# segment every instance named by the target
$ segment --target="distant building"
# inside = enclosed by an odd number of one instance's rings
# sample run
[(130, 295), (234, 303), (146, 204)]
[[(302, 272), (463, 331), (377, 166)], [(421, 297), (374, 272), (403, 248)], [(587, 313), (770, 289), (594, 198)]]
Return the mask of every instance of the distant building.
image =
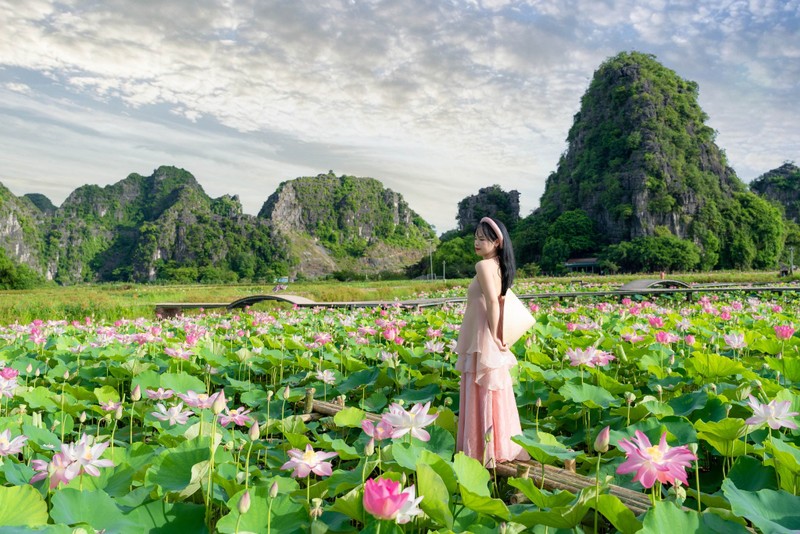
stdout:
[(579, 272), (600, 273), (599, 261), (597, 257), (588, 257), (584, 258), (573, 258), (566, 261), (564, 265), (568, 270), (570, 272)]

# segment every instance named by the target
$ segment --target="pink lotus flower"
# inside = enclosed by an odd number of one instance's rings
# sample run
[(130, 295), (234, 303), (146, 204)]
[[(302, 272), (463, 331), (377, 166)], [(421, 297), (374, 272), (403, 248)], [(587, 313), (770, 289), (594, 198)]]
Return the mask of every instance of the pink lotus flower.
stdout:
[(415, 404), (411, 410), (407, 411), (398, 404), (394, 402), (389, 409), (389, 413), (384, 413), (381, 420), (394, 427), (392, 434), (392, 438), (397, 438), (409, 433), (414, 437), (423, 441), (430, 441), (430, 434), (424, 428), (432, 423), (438, 416), (438, 414), (429, 415), (430, 401), (424, 405), (419, 403)]
[(651, 488), (657, 480), (662, 483), (676, 484), (676, 480), (688, 486), (685, 468), (690, 466), (692, 461), (698, 459), (686, 446), (682, 446), (670, 448), (666, 442), (666, 432), (663, 433), (658, 446), (652, 446), (647, 436), (638, 429), (631, 441), (622, 439), (618, 444), (626, 453), (628, 459), (617, 468), (617, 473), (624, 474), (636, 471), (633, 480), (639, 482), (646, 488)]
[(20, 453), (25, 444), (28, 439), (28, 437), (21, 435), (11, 439), (11, 434), (9, 429), (7, 429), (0, 433), (0, 456), (6, 456)]
[(777, 338), (781, 340), (788, 340), (793, 336), (795, 332), (795, 328), (791, 325), (775, 325), (774, 330)]
[(122, 403), (113, 401), (103, 402), (101, 400), (100, 405), (103, 410), (108, 412), (115, 411), (120, 407), (122, 406)]
[(791, 401), (779, 401), (773, 400), (766, 404), (759, 403), (751, 394), (748, 399), (748, 404), (754, 412), (754, 416), (744, 421), (749, 425), (759, 426), (766, 423), (773, 429), (778, 429), (782, 427), (793, 429), (797, 429), (797, 425), (788, 417), (797, 416), (799, 412), (788, 412), (791, 405)]
[(189, 406), (201, 409), (206, 409), (211, 408), (219, 393), (220, 392), (210, 395), (203, 393), (197, 393), (190, 389), (186, 394), (179, 393), (176, 395), (180, 398)]
[(416, 497), (414, 484), (404, 489), (402, 493), (408, 495), (408, 497), (398, 512), (395, 521), (398, 524), (405, 524), (413, 520), (415, 516), (420, 515), (424, 512), (419, 508), (419, 504), (422, 500), (423, 496)]
[(317, 371), (316, 376), (315, 374), (316, 379), (322, 381), (324, 384), (331, 385), (335, 384), (336, 380), (334, 374), (330, 369), (323, 370)]
[(162, 421), (168, 421), (170, 425), (181, 424), (185, 424), (193, 413), (190, 411), (182, 411), (183, 407), (183, 403), (178, 403), (177, 405), (167, 409), (164, 404), (158, 403), (156, 407), (158, 411), (150, 413), (152, 416)]
[(0, 377), (0, 398), (5, 397), (9, 398), (13, 398), (16, 390), (18, 386), (16, 378), (7, 379)]
[(689, 334), (685, 336), (684, 340), (687, 345), (694, 345), (696, 341), (695, 336), (690, 334)]
[(732, 333), (723, 336), (723, 338), (728, 347), (735, 350), (740, 349), (746, 347), (746, 344), (744, 340), (744, 333)]
[(219, 418), (220, 424), (224, 427), (233, 422), (235, 426), (248, 426), (253, 420), (248, 414), (253, 411), (242, 406), (232, 411), (228, 408), (225, 415), (220, 415)]
[(663, 328), (664, 324), (664, 321), (662, 317), (656, 316), (651, 316), (647, 318), (650, 325), (651, 326), (655, 328)]
[(613, 355), (605, 351), (599, 350), (591, 346), (584, 349), (577, 348), (575, 349), (568, 349), (566, 353), (570, 360), (570, 365), (574, 366), (585, 365), (589, 367), (604, 366), (616, 358)]
[(288, 451), (290, 460), (283, 464), (281, 468), (283, 470), (293, 469), (291, 476), (295, 478), (303, 478), (307, 476), (312, 472), (320, 476), (330, 476), (332, 473), (332, 467), (331, 463), (324, 460), (335, 457), (339, 453), (333, 452), (328, 452), (314, 451), (311, 444), (307, 444), (305, 452), (303, 452), (298, 449), (292, 449)]
[(171, 398), (174, 394), (174, 391), (170, 389), (165, 390), (161, 387), (159, 387), (158, 390), (154, 390), (148, 389), (145, 391), (146, 395), (149, 399), (158, 400), (163, 400)]
[[(78, 443), (68, 447), (68, 456), (80, 467), (80, 472), (84, 472), (89, 475), (96, 477), (100, 475), (99, 467), (114, 467), (113, 461), (99, 458), (111, 442), (95, 443), (93, 436), (83, 434)], [(66, 450), (62, 445), (62, 452)]]
[(50, 481), (49, 488), (55, 490), (60, 483), (67, 484), (79, 474), (80, 470), (80, 465), (76, 462), (72, 461), (64, 452), (59, 452), (54, 455), (50, 463), (43, 460), (34, 460), (30, 463), (37, 473), (30, 480), (31, 484), (49, 477)]
[(665, 345), (676, 342), (681, 338), (676, 335), (666, 331), (657, 331), (655, 338), (657, 342)]
[(424, 353), (431, 353), (435, 354), (442, 353), (444, 349), (445, 343), (442, 341), (435, 341), (431, 340), (424, 343)]
[(186, 350), (175, 348), (166, 347), (164, 350), (165, 354), (173, 358), (184, 360), (188, 360), (192, 357), (192, 352)]
[(365, 510), (378, 520), (394, 520), (398, 515), (403, 506), (408, 500), (410, 495), (402, 491), (400, 482), (393, 481), (389, 479), (380, 478), (367, 480), (364, 486), (363, 506)]
[(362, 428), (366, 434), (375, 440), (380, 441), (390, 438), (394, 430), (393, 426), (384, 420), (383, 419), (376, 425), (371, 421), (366, 419), (361, 422)]
[(9, 367), (3, 367), (0, 371), (0, 377), (6, 380), (10, 380), (15, 378), (19, 375), (19, 371), (13, 368)]
[(314, 341), (317, 345), (321, 346), (331, 342), (333, 338), (330, 333), (325, 332), (321, 333), (315, 334)]

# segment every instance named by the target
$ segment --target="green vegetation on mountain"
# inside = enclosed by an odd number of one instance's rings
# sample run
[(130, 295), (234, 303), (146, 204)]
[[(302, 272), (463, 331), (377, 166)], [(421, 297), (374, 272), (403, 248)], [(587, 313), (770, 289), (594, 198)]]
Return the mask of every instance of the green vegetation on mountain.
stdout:
[[(282, 183), (263, 205), (257, 217), (269, 220), (275, 231), (290, 243), (291, 259), (299, 264), (301, 272), (318, 275), (331, 268), (325, 264), (333, 262), (335, 270), (357, 273), (373, 273), (401, 269), (419, 260), (436, 237), (432, 227), (409, 208), (402, 196), (384, 187), (378, 180), (345, 175), (337, 176), (331, 172), (313, 177), (303, 177)], [(304, 243), (294, 250), (292, 243)]]
[[(538, 209), (518, 225), (515, 237), (521, 263), (536, 262), (550, 272), (560, 272), (566, 258), (601, 252), (610, 245), (616, 245), (606, 254), (609, 264), (624, 271), (673, 269), (768, 268), (775, 266), (783, 248), (785, 230), (781, 215), (770, 205), (749, 191), (727, 164), (724, 154), (714, 143), (715, 132), (705, 124), (707, 117), (697, 102), (699, 88), (695, 82), (683, 80), (676, 73), (660, 64), (653, 56), (627, 51), (605, 61), (595, 73), (568, 135), (568, 149), (559, 162), (557, 170), (549, 176)], [(686, 240), (694, 246), (686, 246), (675, 240)]]
[(782, 166), (767, 172), (750, 183), (750, 190), (780, 206), (784, 210), (786, 218), (796, 223), (800, 222), (800, 169), (792, 162), (785, 162)]

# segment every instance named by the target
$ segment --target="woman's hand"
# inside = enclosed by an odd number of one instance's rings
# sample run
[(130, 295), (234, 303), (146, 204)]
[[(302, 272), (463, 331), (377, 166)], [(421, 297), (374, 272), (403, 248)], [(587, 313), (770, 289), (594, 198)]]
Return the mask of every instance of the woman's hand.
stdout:
[(494, 340), (500, 351), (503, 352), (508, 351), (508, 345), (499, 339), (499, 338), (495, 337)]

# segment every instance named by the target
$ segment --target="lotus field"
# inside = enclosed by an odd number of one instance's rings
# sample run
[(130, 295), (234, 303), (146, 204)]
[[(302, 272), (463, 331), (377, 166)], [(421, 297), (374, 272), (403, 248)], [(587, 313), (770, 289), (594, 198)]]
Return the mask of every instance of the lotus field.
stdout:
[[(516, 438), (536, 462), (562, 467), (570, 463), (594, 482), (578, 493), (548, 489), (527, 476), (503, 478), (476, 460), (454, 452), (459, 382), (453, 351), (464, 304), (408, 310), (397, 305), (364, 309), (278, 308), (157, 320), (121, 319), (115, 322), (37, 320), (0, 329), (0, 532), (255, 532), (260, 533), (391, 532), (797, 532), (800, 527), (800, 393), (800, 334), (795, 333), (797, 301), (793, 295), (756, 297), (742, 293), (697, 300), (590, 300), (530, 302), (538, 324), (512, 348), (518, 359), (515, 387), (524, 434)], [(651, 505), (646, 513), (636, 515), (608, 490), (612, 484), (646, 493)], [(310, 417), (302, 413), (309, 389), (317, 400), (344, 399), (344, 408), (334, 416)]]

